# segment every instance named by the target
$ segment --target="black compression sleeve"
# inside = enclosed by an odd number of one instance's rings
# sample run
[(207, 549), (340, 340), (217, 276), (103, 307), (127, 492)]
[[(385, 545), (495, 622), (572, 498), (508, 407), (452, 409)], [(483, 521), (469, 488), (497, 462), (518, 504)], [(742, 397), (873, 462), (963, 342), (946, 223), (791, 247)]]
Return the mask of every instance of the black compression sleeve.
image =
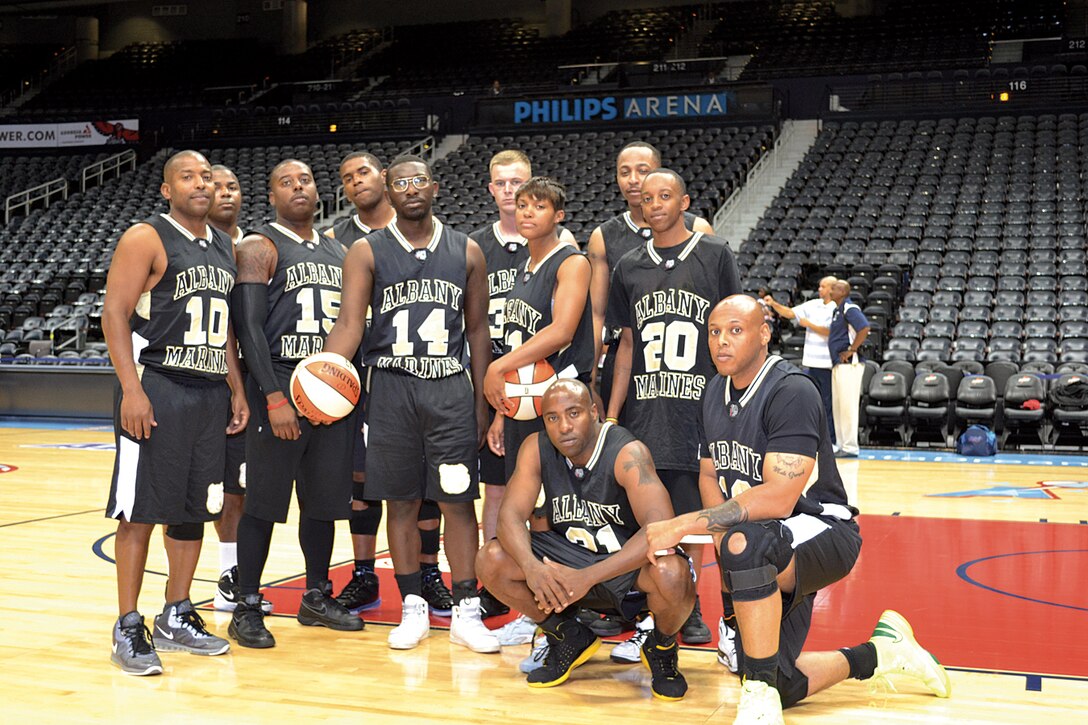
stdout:
[(231, 302), (235, 331), (242, 349), (249, 375), (256, 381), (265, 396), (277, 391), (287, 394), (280, 386), (272, 365), (270, 349), (264, 333), (264, 327), (268, 314), (268, 289), (266, 284), (256, 283), (242, 283), (235, 285), (231, 294)]

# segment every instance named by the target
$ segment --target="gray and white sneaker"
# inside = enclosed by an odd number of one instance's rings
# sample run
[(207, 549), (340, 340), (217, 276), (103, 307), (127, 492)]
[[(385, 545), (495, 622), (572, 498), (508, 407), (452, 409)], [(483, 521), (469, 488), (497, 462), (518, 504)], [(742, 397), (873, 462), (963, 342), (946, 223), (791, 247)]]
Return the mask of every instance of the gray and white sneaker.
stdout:
[(182, 651), (194, 654), (212, 656), (224, 654), (230, 650), (230, 642), (212, 634), (206, 629), (203, 620), (195, 610), (190, 600), (186, 599), (166, 608), (154, 621), (153, 642), (156, 648), (163, 651)]
[(163, 672), (162, 664), (155, 650), (150, 633), (144, 622), (143, 617), (135, 610), (117, 619), (113, 632), (113, 637), (111, 659), (125, 674), (137, 676), (157, 675)]
[(501, 646), (512, 646), (532, 643), (538, 628), (537, 623), (525, 615), (521, 615), (515, 619), (499, 628), (495, 633)]
[(717, 660), (721, 665), (726, 667), (731, 673), (735, 674), (739, 673), (738, 658), (736, 644), (736, 638), (737, 634), (736, 630), (727, 624), (724, 618), (719, 619), (718, 632)]
[(609, 658), (616, 664), (638, 664), (640, 661), (642, 645), (653, 630), (654, 626), (653, 616), (649, 615), (637, 624), (635, 632), (629, 639), (614, 646)]
[(548, 652), (549, 648), (548, 640), (544, 634), (540, 634), (534, 641), (532, 650), (529, 656), (522, 660), (519, 666), (519, 670), (524, 674), (528, 674), (542, 667)]

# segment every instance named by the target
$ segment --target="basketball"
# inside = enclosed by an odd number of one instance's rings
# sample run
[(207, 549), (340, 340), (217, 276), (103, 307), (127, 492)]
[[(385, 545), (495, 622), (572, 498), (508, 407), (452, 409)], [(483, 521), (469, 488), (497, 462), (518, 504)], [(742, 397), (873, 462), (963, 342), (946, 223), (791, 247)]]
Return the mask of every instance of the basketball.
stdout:
[(297, 364), (290, 381), (290, 395), (294, 405), (300, 414), (310, 420), (319, 423), (331, 423), (343, 418), (352, 412), (360, 397), (361, 386), (358, 374), (350, 361), (337, 353), (321, 352), (305, 358)]
[(504, 391), (507, 401), (506, 415), (516, 420), (532, 420), (538, 418), (542, 411), (542, 395), (557, 379), (555, 371), (547, 361), (543, 360), (506, 373)]

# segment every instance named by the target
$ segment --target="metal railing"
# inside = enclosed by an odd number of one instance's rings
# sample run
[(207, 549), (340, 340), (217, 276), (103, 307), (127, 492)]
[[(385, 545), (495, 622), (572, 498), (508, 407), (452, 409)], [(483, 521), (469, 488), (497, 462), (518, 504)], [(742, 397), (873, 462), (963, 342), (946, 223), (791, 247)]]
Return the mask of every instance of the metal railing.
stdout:
[(23, 210), (23, 215), (28, 214), (34, 204), (40, 202), (46, 207), (58, 200), (68, 199), (68, 180), (61, 177), (46, 182), (6, 197), (4, 211), (4, 225), (9, 224), (12, 218), (19, 210)]
[(782, 123), (780, 131), (771, 149), (762, 155), (746, 174), (744, 183), (732, 192), (713, 217), (712, 224), (716, 233), (723, 229), (729, 222), (732, 216), (743, 205), (748, 203), (752, 194), (756, 192), (753, 182), (771, 165), (776, 169), (781, 167), (782, 161), (779, 153), (793, 137), (795, 126), (793, 121), (787, 120)]
[(118, 177), (126, 170), (132, 171), (136, 170), (137, 156), (134, 150), (126, 150), (83, 168), (81, 172), (79, 191), (83, 192), (92, 186), (99, 185), (109, 179)]

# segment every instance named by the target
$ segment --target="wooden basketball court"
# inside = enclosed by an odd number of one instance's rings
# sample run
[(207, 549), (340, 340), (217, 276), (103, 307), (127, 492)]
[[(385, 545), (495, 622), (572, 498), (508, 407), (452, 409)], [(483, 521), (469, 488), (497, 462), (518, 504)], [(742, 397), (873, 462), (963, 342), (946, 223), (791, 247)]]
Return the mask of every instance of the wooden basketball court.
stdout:
[[(224, 657), (163, 653), (163, 677), (128, 678), (109, 662), (110, 629), (117, 614), (111, 540), (115, 525), (103, 515), (112, 462), (112, 431), (99, 425), (0, 426), (0, 648), (2, 709), (12, 721), (105, 722), (149, 718), (157, 722), (297, 722), (310, 721), (530, 723), (545, 721), (598, 724), (605, 718), (633, 722), (732, 722), (739, 685), (717, 662), (712, 649), (686, 648), (680, 659), (691, 688), (682, 703), (658, 702), (650, 696), (648, 671), (611, 664), (608, 644), (559, 689), (530, 690), (516, 668), (529, 646), (508, 648), (498, 655), (480, 655), (450, 644), (438, 618), (430, 638), (414, 651), (394, 652), (385, 645), (386, 630), (399, 611), (391, 573), (382, 572), (384, 605), (367, 616), (366, 632), (342, 633), (297, 625), (291, 608), (301, 594), (302, 559), (293, 521), (277, 528), (265, 577), (278, 612), (267, 622), (278, 641), (274, 650), (235, 649)], [(840, 466), (862, 512), (863, 553), (855, 572), (819, 598), (809, 648), (845, 647), (866, 640), (881, 610), (891, 606), (909, 618), (919, 639), (950, 668), (954, 695), (939, 701), (909, 681), (897, 679), (898, 693), (856, 681), (844, 683), (785, 713), (790, 723), (1000, 723), (1081, 721), (1088, 689), (1088, 459), (1002, 455), (998, 461), (966, 462), (952, 455), (866, 451), (861, 459)], [(149, 619), (161, 609), (166, 560), (157, 541), (153, 542), (140, 609)], [(216, 540), (210, 525), (192, 599), (210, 603), (218, 574)], [(339, 529), (334, 559), (346, 563), (352, 558), (346, 524)], [(225, 637), (229, 616), (202, 608), (210, 629)], [(704, 613), (713, 630), (719, 606), (704, 590)], [(703, 581), (711, 589), (716, 571), (710, 566)], [(347, 577), (346, 565), (334, 572), (339, 584)]]

